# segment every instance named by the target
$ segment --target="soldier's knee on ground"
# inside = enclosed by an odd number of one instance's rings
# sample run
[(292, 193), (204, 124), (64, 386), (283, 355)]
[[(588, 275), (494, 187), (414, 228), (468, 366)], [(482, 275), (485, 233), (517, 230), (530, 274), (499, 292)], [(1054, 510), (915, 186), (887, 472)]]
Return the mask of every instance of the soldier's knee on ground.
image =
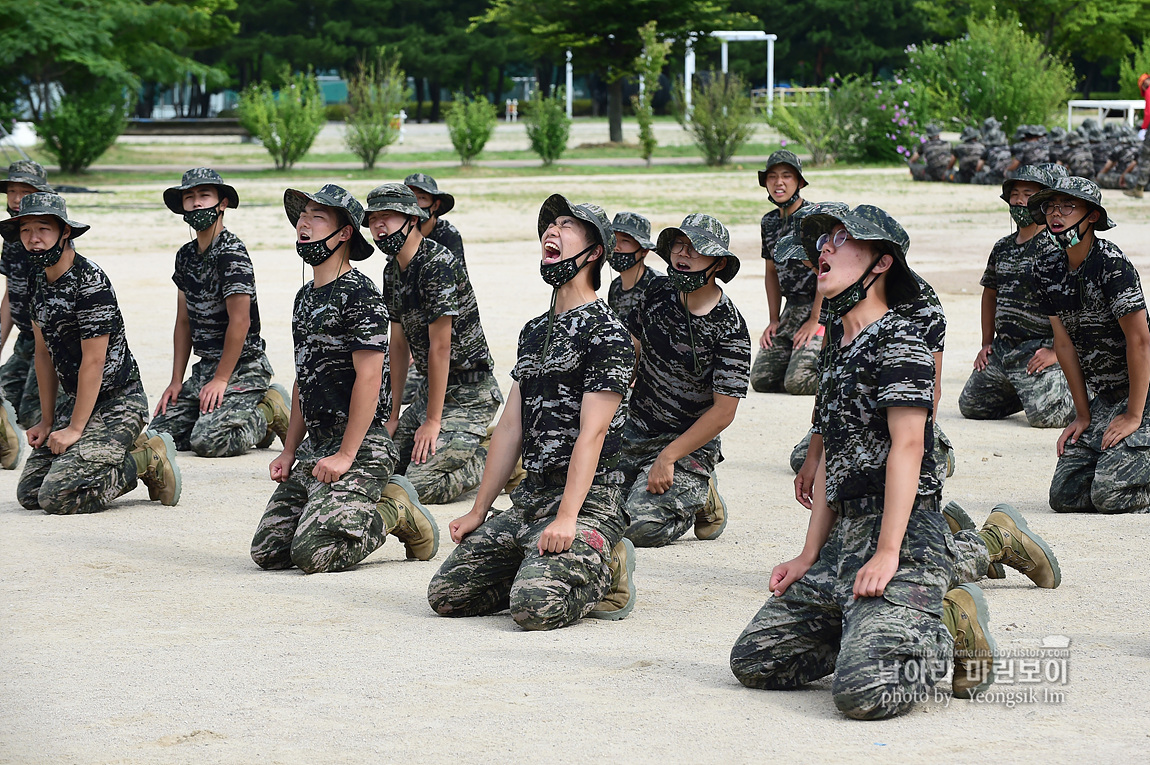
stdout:
[(97, 512), (104, 509), (103, 503), (96, 500), (92, 497), (85, 497), (82, 493), (69, 491), (69, 487), (60, 481), (54, 481), (49, 477), (41, 485), (38, 495), (39, 506), (46, 514), (61, 515), (67, 515)]
[(535, 585), (523, 585), (517, 582), (511, 588), (509, 606), (512, 617), (518, 626), (524, 629), (535, 631), (543, 631), (561, 628), (570, 625), (579, 616), (571, 613), (567, 599), (556, 593), (554, 588)]
[(39, 484), (27, 483), (22, 481), (18, 484), (17, 491), (17, 502), (24, 508), (30, 510), (36, 510), (40, 509), (38, 497), (39, 491)]
[(1057, 428), (1065, 428), (1073, 420), (1074, 414), (1073, 406), (1069, 407), (1054, 407), (1038, 410), (1024, 410), (1029, 427), (1046, 429)]
[(836, 674), (832, 683), (832, 697), (837, 709), (850, 718), (861, 720), (879, 720), (903, 714), (910, 710), (915, 703), (916, 687), (911, 687), (896, 681), (888, 682), (880, 682), (878, 678), (879, 670), (877, 666), (864, 668), (843, 676)]
[(217, 431), (216, 433), (200, 433), (194, 430), (188, 441), (191, 451), (200, 457), (209, 458), (217, 458), (237, 456), (250, 451), (251, 445), (245, 445), (237, 443), (237, 439), (228, 434)]
[(253, 544), (250, 553), (252, 559), (261, 569), (268, 570), (282, 570), (292, 568), (293, 564), (290, 552), (289, 550), (259, 548)]
[(673, 534), (675, 524), (671, 522), (663, 522), (652, 520), (641, 520), (633, 523), (628, 527), (624, 535), (637, 547), (659, 547), (666, 546), (677, 538)]

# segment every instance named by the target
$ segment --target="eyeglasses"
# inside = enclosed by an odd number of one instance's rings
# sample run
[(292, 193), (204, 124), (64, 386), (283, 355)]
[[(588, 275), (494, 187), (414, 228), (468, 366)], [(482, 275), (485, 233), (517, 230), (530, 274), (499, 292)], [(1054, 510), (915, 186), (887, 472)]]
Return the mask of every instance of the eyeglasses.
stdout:
[[(850, 237), (845, 228), (837, 231), (833, 237), (833, 244), (835, 248), (842, 247)], [(831, 239), (831, 235), (827, 233), (820, 235), (816, 242), (816, 251), (821, 252)]]
[(685, 254), (688, 258), (693, 259), (701, 257), (701, 254), (694, 250), (689, 241), (685, 239), (675, 239), (670, 246), (670, 252), (674, 254)]
[(1070, 216), (1076, 211), (1078, 204), (1072, 201), (1060, 202), (1048, 202), (1041, 203), (1040, 208), (1045, 215), (1056, 214), (1063, 216)]

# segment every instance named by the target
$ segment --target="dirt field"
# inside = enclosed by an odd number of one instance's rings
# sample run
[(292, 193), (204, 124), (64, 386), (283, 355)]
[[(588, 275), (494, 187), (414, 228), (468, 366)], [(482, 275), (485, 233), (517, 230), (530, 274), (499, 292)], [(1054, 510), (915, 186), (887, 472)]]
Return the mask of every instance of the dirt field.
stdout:
[[(807, 198), (876, 203), (895, 214), (912, 235), (912, 264), (938, 289), (950, 319), (940, 422), (958, 449), (957, 471), (944, 490), (980, 521), (995, 503), (1009, 500), (1053, 544), (1063, 566), (1063, 586), (1040, 591), (1013, 570), (1006, 581), (986, 583), (994, 636), (1005, 651), (1036, 649), (1049, 636), (1069, 637), (1068, 683), (998, 685), (1020, 703), (952, 701), (946, 692), (899, 719), (870, 723), (848, 721), (835, 711), (826, 680), (792, 693), (750, 691), (740, 687), (728, 669), (729, 647), (764, 600), (770, 568), (800, 550), (808, 513), (794, 501), (786, 457), (809, 423), (811, 399), (751, 393), (725, 436), (720, 478), (732, 515), (726, 533), (713, 543), (690, 540), (638, 554), (637, 609), (622, 623), (586, 622), (549, 634), (521, 632), (507, 615), (459, 621), (435, 617), (426, 603), (426, 583), (451, 548), (446, 525), (470, 506), (470, 499), (434, 509), (445, 539), (436, 561), (407, 563), (393, 540), (352, 571), (322, 576), (261, 572), (247, 554), (252, 533), (273, 486), (266, 473), (273, 451), (210, 461), (181, 454), (184, 499), (173, 509), (148, 502), (143, 487), (94, 516), (51, 517), (21, 509), (14, 500), (18, 471), (0, 474), (0, 521), (9, 550), (0, 561), (0, 762), (70, 763), (559, 762), (604, 757), (616, 762), (738, 762), (1139, 761), (1149, 745), (1150, 640), (1147, 633), (1149, 516), (1055, 516), (1046, 505), (1056, 433), (1029, 429), (1020, 415), (1003, 422), (964, 422), (956, 402), (979, 343), (979, 277), (992, 243), (1011, 229), (996, 188), (915, 184), (893, 171), (811, 172)], [(728, 289), (757, 338), (767, 321), (757, 220), (769, 205), (750, 171), (742, 175), (602, 176), (556, 180), (454, 181), (449, 188), (459, 200), (451, 219), (464, 234), (469, 266), (501, 382), (508, 387), (518, 331), (526, 319), (546, 311), (549, 294), (537, 272), (536, 212), (551, 191), (649, 214), (657, 228), (678, 223), (687, 211), (710, 211), (729, 224), (744, 269)], [(174, 252), (189, 230), (159, 202), (163, 183), (71, 198), (72, 216), (93, 226), (78, 248), (103, 266), (116, 285), (133, 349), (153, 402), (169, 379), (175, 291), (170, 279)], [(282, 383), (292, 382), (290, 304), (303, 276), (280, 200), (285, 183), (240, 183), (241, 205), (226, 220), (253, 253), (267, 350)], [(1114, 240), (1150, 275), (1150, 206), (1108, 191)], [(361, 267), (378, 280), (383, 259), (378, 254)], [(371, 186), (358, 182), (350, 187), (362, 199)]]

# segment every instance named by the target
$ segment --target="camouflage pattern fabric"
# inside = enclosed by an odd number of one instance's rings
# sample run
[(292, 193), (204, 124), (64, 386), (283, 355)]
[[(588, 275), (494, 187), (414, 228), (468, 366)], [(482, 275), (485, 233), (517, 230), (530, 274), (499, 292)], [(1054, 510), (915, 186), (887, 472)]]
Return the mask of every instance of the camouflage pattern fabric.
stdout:
[(1129, 385), (1125, 335), (1118, 321), (1123, 316), (1145, 309), (1146, 305), (1137, 269), (1118, 247), (1108, 240), (1096, 238), (1090, 253), (1076, 271), (1070, 273), (1067, 256), (1059, 250), (1040, 253), (1036, 261), (1035, 274), (1042, 308), (1049, 315), (1057, 315), (1073, 342), (1089, 389), (1095, 394), (1104, 394), (1111, 398), (1128, 395)]
[(965, 418), (979, 420), (1002, 419), (1020, 411), (1024, 411), (1028, 424), (1036, 428), (1064, 428), (1074, 417), (1075, 410), (1069, 388), (1060, 366), (1055, 364), (1036, 374), (1027, 374), (1027, 364), (1039, 348), (1050, 347), (1049, 341), (1034, 340), (1009, 346), (997, 339), (992, 344), (992, 350), (985, 369), (972, 371), (959, 397), (959, 410)]
[(0, 388), (3, 392), (3, 397), (11, 403), (17, 414), (17, 423), (26, 430), (41, 420), (38, 386), (34, 363), (35, 339), (31, 331), (20, 331), (15, 340), (12, 354), (0, 368)]
[(187, 243), (177, 251), (172, 281), (185, 296), (194, 353), (201, 358), (218, 360), (223, 352), (225, 336), (229, 321), (225, 299), (234, 295), (250, 295), (250, 325), (241, 353), (241, 359), (255, 358), (262, 354), (265, 346), (260, 334), (260, 320), (253, 267), (243, 241), (224, 228), (205, 253), (199, 253), (196, 239)]
[(1136, 513), (1150, 513), (1150, 407), (1145, 408), (1140, 428), (1120, 442), (1102, 451), (1101, 445), (1102, 438), (1111, 421), (1127, 409), (1128, 399), (1098, 395), (1090, 403), (1091, 423), (1075, 443), (1067, 442), (1062, 456), (1058, 458), (1049, 491), (1049, 505), (1055, 512)]
[(398, 258), (389, 262), (388, 267), (392, 272), (389, 283), (393, 285), (388, 302), (390, 321), (401, 324), (417, 369), (426, 377), (430, 349), (429, 324), (444, 316), (452, 316), (450, 363), (450, 372), (454, 374), (490, 371), (494, 365), (482, 327), (479, 310), (473, 288), (461, 263), (448, 249), (425, 238), (405, 270), (400, 270)]
[(708, 494), (708, 482), (710, 474), (722, 459), (720, 438), (716, 437), (703, 446), (676, 462), (672, 485), (664, 494), (653, 494), (647, 491), (649, 469), (662, 450), (679, 436), (671, 434), (648, 437), (628, 422), (624, 432), (621, 466), (625, 476), (625, 506), (630, 522), (625, 535), (638, 547), (661, 547), (675, 541), (693, 528), (695, 517), (704, 507)]
[(1051, 162), (1049, 139), (1044, 135), (1031, 140), (1025, 140), (1017, 142), (1010, 147), (1011, 155), (1023, 165), (1036, 165)]
[(399, 455), (395, 472), (406, 476), (415, 487), (422, 502), (426, 504), (440, 504), (453, 501), (466, 492), (478, 486), (482, 477), (487, 451), (480, 443), (485, 439), (488, 428), (504, 399), (493, 375), (487, 372), (483, 379), (471, 382), (449, 383), (445, 393), (440, 433), (436, 443), (436, 453), (422, 464), (410, 463), (415, 433), (426, 419), (428, 391), (425, 380), (412, 402), (400, 416), (394, 438)]
[[(311, 280), (297, 292), (294, 303), (292, 325), (295, 350), (296, 380), (299, 387), (302, 411), (309, 434), (330, 428), (342, 433), (346, 425), (356, 375), (352, 360), (353, 352), (359, 350), (383, 351), (384, 355), (383, 376), (387, 379), (388, 321), (387, 308), (375, 284), (360, 271), (353, 269), (318, 289)], [(382, 427), (391, 415), (391, 387), (383, 383), (373, 425)]]
[(917, 152), (922, 158), (922, 163), (911, 164), (912, 174), (917, 167), (920, 174), (913, 179), (917, 180), (930, 181), (945, 181), (947, 167), (952, 153), (952, 147), (948, 142), (938, 138), (932, 138), (922, 143), (918, 148)]
[(168, 404), (167, 411), (153, 417), (148, 429), (170, 433), (178, 451), (190, 450), (202, 457), (228, 457), (243, 454), (252, 449), (267, 433), (268, 423), (257, 408), (271, 383), (272, 369), (266, 355), (261, 351), (258, 357), (240, 360), (233, 371), (221, 403), (212, 412), (200, 413), (199, 391), (214, 377), (219, 362), (214, 359), (203, 359), (194, 364), (176, 399)]
[(1143, 140), (1140, 145), (1138, 159), (1138, 163), (1135, 171), (1136, 175), (1136, 180), (1133, 187), (1145, 189), (1150, 180), (1150, 138)]
[(943, 596), (952, 577), (955, 554), (936, 497), (919, 497), (910, 517), (900, 553), (899, 567), (881, 597), (853, 599), (852, 590), (856, 574), (875, 550), (882, 521), (882, 498), (867, 498), (841, 504), (836, 521), (815, 565), (779, 597), (770, 597), (737, 640), (730, 654), (731, 668), (737, 679), (747, 687), (777, 690), (796, 689), (833, 673), (831, 690), (836, 708), (855, 719), (879, 719), (903, 713), (939, 680), (946, 678), (955, 642), (941, 620)]
[[(727, 294), (722, 295), (717, 305), (705, 316), (688, 316), (677, 293), (666, 280), (655, 284), (643, 294), (629, 321), (629, 329), (641, 345), (638, 370), (628, 410), (629, 419), (641, 431), (649, 435), (668, 434), (681, 435), (714, 404), (714, 393), (741, 399), (746, 397), (750, 371), (750, 340), (745, 320)], [(694, 366), (696, 356), (699, 364), (698, 372)]]
[(1138, 143), (1124, 140), (1118, 142), (1107, 160), (1114, 163), (1113, 167), (1110, 172), (1100, 174), (1097, 178), (1097, 183), (1101, 188), (1114, 189), (1122, 188), (1120, 182), (1127, 166), (1138, 159), (1139, 147)]
[(448, 221), (442, 218), (438, 218), (432, 230), (426, 238), (446, 248), (454, 254), (466, 273), (466, 267), (463, 241), (460, 233), (456, 227)]
[(127, 344), (124, 323), (111, 282), (99, 266), (77, 253), (72, 268), (50, 284), (42, 270), (37, 275), (31, 305), (32, 318), (40, 328), (62, 387), (70, 395), (75, 395), (82, 356), (81, 341), (108, 335), (109, 341), (98, 402), (121, 391), (140, 380), (137, 364)]
[(1091, 152), (1093, 165), (1093, 171), (1091, 177), (1096, 178), (1100, 175), (1102, 170), (1115, 146), (1116, 142), (1105, 138), (1098, 140), (1090, 140), (1089, 147)]
[[(110, 391), (98, 401), (79, 439), (62, 454), (55, 456), (46, 445), (33, 450), (27, 459), (17, 487), (17, 500), (26, 509), (41, 509), (48, 514), (70, 514), (99, 512), (105, 509), (108, 503), (135, 488), (137, 484), (137, 466), (130, 453), (136, 438), (141, 432), (148, 410), (147, 399), (138, 380), (121, 389)], [(71, 394), (58, 396), (53, 424), (53, 430), (65, 429), (70, 422), (75, 401)]]
[[(548, 331), (548, 313), (530, 320), (521, 331), (518, 342), (517, 362), (511, 372), (512, 378), (518, 382), (523, 403), (523, 466), (528, 472), (545, 473), (561, 471), (565, 476), (578, 433), (583, 394), (590, 392), (613, 392), (622, 396), (628, 392), (635, 363), (635, 351), (630, 335), (604, 301), (596, 300), (555, 316), (547, 356), (542, 357)], [(624, 417), (621, 407), (612, 420), (604, 440), (595, 474), (597, 482), (614, 485), (623, 482), (618, 466)]]
[[(887, 460), (891, 445), (886, 418), (874, 414), (887, 407), (923, 407), (930, 413), (933, 407), (934, 381), (934, 358), (913, 324), (889, 310), (883, 317), (868, 326), (845, 348), (837, 348), (842, 329), (838, 322), (829, 332), (828, 345), (834, 351), (824, 358), (816, 402), (816, 429), (823, 435), (827, 467), (827, 498), (831, 502), (883, 495)], [(933, 450), (927, 449), (923, 456), (918, 489), (920, 495), (933, 495), (941, 490)], [(924, 444), (931, 444), (932, 426), (929, 416), (924, 428)]]
[(952, 154), (955, 158), (958, 167), (955, 177), (957, 182), (968, 184), (972, 182), (977, 169), (977, 163), (986, 155), (986, 146), (979, 141), (975, 140), (955, 145), (952, 149)]
[(1064, 156), (1064, 162), (1071, 176), (1082, 177), (1090, 179), (1094, 178), (1094, 171), (1092, 154), (1089, 147), (1078, 140), (1069, 143)]
[(1005, 170), (1011, 159), (1010, 147), (1004, 144), (987, 145), (983, 169), (975, 174), (972, 183), (986, 185), (999, 185), (1004, 181)]
[[(911, 301), (900, 303), (891, 308), (895, 313), (905, 318), (917, 327), (918, 333), (926, 343), (930, 353), (942, 353), (945, 347), (946, 321), (945, 313), (935, 291), (918, 273), (912, 273), (919, 287), (919, 296)], [(820, 316), (820, 324), (826, 324), (827, 314), (823, 312)], [(836, 325), (841, 327), (841, 320), (836, 320)]]
[[(933, 461), (935, 468), (935, 477), (941, 487), (944, 483), (946, 478), (954, 472), (950, 468), (954, 463), (955, 459), (953, 446), (948, 438), (936, 421), (933, 424), (933, 436), (927, 443), (932, 445)], [(812, 435), (814, 431), (812, 427), (792, 450), (789, 461), (792, 472), (797, 474), (806, 460)]]
[(9, 183), (24, 183), (41, 192), (51, 192), (52, 188), (48, 182), (46, 172), (40, 164), (32, 160), (17, 160), (9, 165), (7, 177), (0, 182), (0, 193), (6, 192)]
[(394, 506), (394, 500), (382, 497), (382, 491), (389, 481), (396, 458), (395, 447), (384, 428), (373, 426), (366, 434), (349, 470), (333, 483), (322, 483), (312, 476), (312, 471), (319, 459), (338, 452), (343, 436), (343, 429), (311, 433), (300, 446), (289, 479), (276, 487), (255, 532), (251, 547), (251, 557), (262, 569), (275, 570), (296, 567), (308, 574), (342, 571), (358, 563), (383, 544), (387, 535), (385, 520), (377, 506), (381, 501)]
[[(426, 378), (413, 364), (409, 368), (402, 396), (402, 404), (406, 406), (413, 402), (421, 386), (425, 384)], [(386, 378), (383, 384), (390, 387), (390, 381)]]
[(624, 289), (621, 276), (617, 276), (611, 283), (608, 290), (608, 304), (620, 320), (626, 325), (630, 315), (638, 303), (642, 294), (648, 289), (653, 282), (666, 278), (665, 275), (648, 266), (644, 266), (644, 271), (631, 289)]
[(23, 332), (31, 333), (32, 329), (31, 323), (30, 304), (31, 292), (35, 270), (31, 264), (20, 241), (9, 242), (5, 240), (0, 255), (0, 274), (5, 275), (11, 317), (16, 327)]
[(803, 199), (797, 210), (784, 218), (780, 209), (776, 208), (769, 211), (763, 216), (760, 223), (762, 248), (761, 257), (765, 260), (774, 258), (775, 245), (784, 236), (794, 233), (798, 234), (798, 226), (801, 216), (796, 217), (799, 210), (809, 207), (812, 203)]
[(1014, 233), (998, 240), (992, 248), (986, 268), (980, 282), (981, 286), (996, 291), (996, 310), (994, 320), (995, 336), (1009, 346), (1040, 339), (1051, 347), (1053, 332), (1048, 314), (1041, 309), (1037, 284), (1034, 277), (1034, 263), (1037, 257), (1052, 257), (1059, 254), (1056, 246), (1048, 236), (1041, 232), (1024, 243), (1018, 243)]
[(991, 561), (988, 546), (978, 530), (966, 529), (954, 533), (948, 541), (955, 556), (951, 578), (946, 589), (952, 589), (966, 583), (975, 583), (986, 578)]
[(556, 515), (563, 493), (563, 485), (547, 485), (538, 474), (530, 473), (511, 495), (513, 507), (490, 517), (455, 548), (429, 583), (428, 598), (432, 610), (443, 616), (482, 616), (508, 609), (518, 626), (531, 630), (548, 630), (568, 626), (589, 613), (608, 591), (611, 583), (610, 560), (612, 547), (621, 540), (624, 529), (621, 487), (593, 484), (579, 513), (575, 540), (567, 552), (539, 554), (537, 541)]
[(813, 395), (817, 389), (818, 377), (818, 360), (822, 345), (822, 337), (813, 338), (807, 346), (796, 350), (793, 345), (793, 338), (798, 329), (810, 318), (812, 304), (788, 300), (780, 317), (780, 322), (771, 347), (757, 351), (750, 373), (750, 383), (754, 390), (760, 392), (785, 392), (792, 395)]

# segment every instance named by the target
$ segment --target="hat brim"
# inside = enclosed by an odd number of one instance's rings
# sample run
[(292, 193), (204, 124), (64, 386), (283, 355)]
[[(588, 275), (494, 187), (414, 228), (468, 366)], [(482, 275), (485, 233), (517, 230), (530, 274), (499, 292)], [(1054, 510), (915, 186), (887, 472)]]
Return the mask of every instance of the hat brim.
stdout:
[(636, 228), (622, 224), (612, 224), (611, 228), (614, 232), (625, 234), (633, 238), (639, 243), (640, 247), (646, 250), (650, 250), (655, 249), (655, 244)]
[[(1001, 187), (1002, 191), (1000, 198), (1009, 204), (1009, 200), (1011, 189), (1013, 184), (1022, 182), (1029, 183), (1034, 183), (1044, 188), (1049, 188), (1049, 183), (1045, 180), (1033, 176), (1028, 173), (1020, 174), (1015, 170), (1015, 176), (1004, 180)], [(1029, 166), (1023, 165), (1019, 170)]]
[(657, 254), (670, 266), (671, 262), (671, 247), (676, 237), (681, 235), (687, 237), (694, 249), (702, 255), (727, 258), (726, 266), (715, 275), (724, 282), (730, 282), (736, 275), (740, 269), (741, 263), (738, 257), (720, 243), (714, 240), (710, 233), (703, 229), (691, 226), (665, 228), (659, 233), (656, 249)]
[(615, 242), (614, 232), (609, 225), (599, 220), (579, 205), (572, 205), (563, 195), (553, 194), (545, 200), (540, 210), (537, 222), (537, 232), (541, 240), (547, 227), (559, 217), (570, 216), (589, 224), (598, 235), (599, 242), (604, 248), (604, 255), (614, 250)]
[(78, 238), (89, 230), (91, 226), (60, 216), (57, 212), (44, 210), (46, 211), (35, 211), (11, 217), (0, 222), (0, 237), (9, 242), (13, 242), (19, 240), (19, 232), (20, 222), (25, 219), (35, 217), (50, 216), (71, 227), (72, 231), (71, 239)]
[(444, 216), (454, 208), (455, 204), (455, 198), (449, 193), (430, 188), (427, 184), (416, 182), (410, 182), (403, 184), (412, 189), (417, 189), (429, 195), (438, 200), (440, 204), (440, 209), (435, 213), (439, 217)]
[(806, 188), (809, 184), (805, 179), (801, 170), (789, 162), (777, 162), (761, 170), (757, 171), (759, 186), (765, 188), (767, 176), (771, 169), (778, 165), (786, 165), (795, 171), (799, 179), (798, 191)]
[(360, 261), (368, 259), (375, 251), (373, 247), (361, 233), (357, 224), (344, 207), (335, 200), (290, 188), (284, 191), (284, 201), (285, 213), (294, 228), (297, 224), (299, 218), (309, 201), (338, 210), (346, 216), (353, 229), (353, 235), (349, 241), (350, 247), (349, 260)]
[(1104, 206), (1087, 197), (1080, 190), (1048, 188), (1032, 194), (1028, 201), (1028, 208), (1033, 219), (1041, 225), (1046, 225), (1046, 216), (1041, 209), (1041, 204), (1052, 197), (1059, 194), (1071, 197), (1088, 203), (1100, 212), (1100, 218), (1093, 225), (1094, 231), (1105, 231), (1113, 228), (1117, 225), (1110, 219)]
[(183, 208), (182, 193), (187, 190), (201, 186), (211, 186), (217, 188), (228, 201), (229, 207), (233, 209), (239, 206), (240, 202), (238, 193), (235, 188), (229, 185), (206, 182), (195, 182), (188, 184), (184, 184), (166, 189), (163, 193), (163, 199), (167, 208), (172, 212), (178, 215), (182, 215), (186, 212)]
[(862, 241), (886, 241), (892, 244), (901, 257), (906, 258), (901, 244), (890, 239), (887, 233), (883, 231), (869, 221), (848, 211), (837, 215), (826, 213), (817, 213), (806, 215), (800, 224), (801, 240), (811, 262), (815, 262), (819, 255), (816, 245), (819, 237), (824, 233), (828, 233), (840, 223), (844, 226), (851, 238)]
[(36, 191), (43, 192), (52, 193), (54, 190), (51, 185), (37, 177), (31, 176), (10, 176), (0, 181), (0, 193), (7, 193), (10, 183), (21, 183), (33, 187)]
[(422, 222), (428, 220), (430, 216), (427, 211), (415, 204), (406, 205), (400, 204), (385, 203), (381, 205), (375, 206), (369, 204), (364, 211), (364, 217), (361, 225), (364, 228), (370, 228), (368, 220), (371, 213), (378, 212), (396, 212), (407, 215), (414, 215)]

